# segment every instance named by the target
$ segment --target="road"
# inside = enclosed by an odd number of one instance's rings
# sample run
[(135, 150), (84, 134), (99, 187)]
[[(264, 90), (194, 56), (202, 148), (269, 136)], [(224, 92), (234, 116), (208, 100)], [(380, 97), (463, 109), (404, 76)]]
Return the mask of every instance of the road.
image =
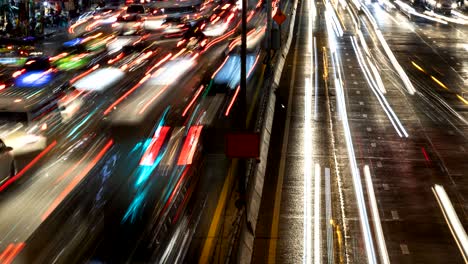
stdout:
[[(227, 160), (222, 153), (223, 133), (232, 126), (232, 120), (237, 114), (238, 79), (227, 67), (238, 67), (236, 46), (238, 41), (239, 15), (233, 6), (222, 4), (224, 12), (206, 29), (214, 31), (200, 39), (167, 38), (164, 31), (134, 37), (135, 48), (114, 52), (110, 48), (81, 69), (67, 69), (70, 84), (59, 101), (64, 107), (52, 111), (55, 117), (63, 120), (47, 126), (49, 146), (41, 152), (17, 158), (19, 172), (8, 185), (2, 186), (0, 207), (5, 214), (1, 215), (0, 259), (2, 263), (48, 262), (51, 258), (60, 263), (80, 263), (86, 261), (121, 262), (126, 261), (144, 262), (162, 260), (169, 262), (183, 259), (196, 231), (199, 238), (205, 236), (203, 228), (198, 228), (200, 222), (210, 223), (212, 211), (206, 200), (217, 201), (227, 170)], [(249, 57), (249, 78), (254, 81), (249, 87), (247, 104), (253, 109), (259, 73), (263, 70), (258, 62), (263, 58), (258, 52), (259, 42), (264, 33), (264, 27), (258, 25), (266, 18), (256, 8), (251, 11), (251, 31)], [(69, 36), (59, 31), (55, 36), (38, 43), (36, 47), (55, 61), (69, 55), (59, 51), (59, 47)], [(105, 31), (90, 32), (79, 43), (104, 41), (109, 47), (126, 37), (110, 35)], [(80, 60), (90, 53), (76, 54), (72, 59)], [(107, 82), (113, 83), (109, 88), (101, 84)], [(203, 13), (208, 16), (212, 14), (210, 10)], [(102, 79), (90, 79), (97, 75)]]
[[(466, 50), (463, 45), (468, 32), (466, 27), (451, 23), (443, 24), (421, 19), (410, 20), (401, 10), (387, 9), (377, 3), (366, 3), (367, 10), (359, 10), (349, 1), (346, 10), (341, 1), (335, 9), (322, 2), (302, 1), (300, 5), (294, 40), (285, 65), (276, 106), (272, 142), (282, 142), (281, 148), (271, 148), (252, 263), (289, 263), (326, 261), (330, 263), (390, 263), (464, 263), (463, 255), (458, 246), (432, 188), (439, 184), (444, 187), (463, 226), (467, 228), (466, 204), (466, 165), (463, 161), (467, 144), (466, 101), (463, 95), (466, 91)], [(393, 62), (390, 54), (394, 54), (397, 64)], [(404, 81), (405, 72), (410, 83)], [(384, 49), (387, 42), (390, 52)]]
[[(0, 263), (72, 263), (95, 262), (113, 263), (134, 262), (211, 262), (233, 256), (230, 246), (235, 239), (238, 210), (231, 202), (236, 195), (235, 171), (242, 167), (240, 161), (228, 159), (224, 153), (224, 135), (239, 126), (239, 44), (240, 12), (233, 3), (224, 2), (203, 4), (188, 19), (189, 24), (159, 16), (148, 16), (140, 22), (131, 24), (132, 36), (122, 36), (120, 15), (124, 10), (92, 17), (77, 24), (74, 34), (87, 34), (71, 41), (65, 31), (37, 43), (36, 48), (50, 57), (53, 67), (67, 66), (57, 73), (64, 79), (62, 88), (52, 110), (40, 116), (30, 133), (38, 127), (47, 138), (47, 145), (39, 151), (17, 156), (18, 173), (0, 187)], [(464, 263), (463, 228), (467, 228), (467, 181), (468, 77), (467, 28), (463, 21), (428, 13), (410, 13), (401, 2), (315, 1), (299, 1), (293, 41), (276, 95), (275, 116), (260, 216), (257, 226), (252, 263), (378, 263)], [(248, 48), (247, 127), (253, 126), (265, 78), (265, 52), (261, 49), (265, 31), (265, 13), (262, 6), (252, 2), (248, 11)], [(13, 100), (15, 86), (0, 88), (0, 99)], [(289, 15), (294, 1), (276, 3)], [(61, 44), (70, 46), (67, 52), (60, 51)]]

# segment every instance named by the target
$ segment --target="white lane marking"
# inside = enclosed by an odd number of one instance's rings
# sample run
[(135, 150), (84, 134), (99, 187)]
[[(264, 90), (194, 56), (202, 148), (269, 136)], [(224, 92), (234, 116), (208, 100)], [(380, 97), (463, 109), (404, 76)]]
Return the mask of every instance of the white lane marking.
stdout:
[(325, 168), (325, 190), (326, 216), (325, 222), (326, 226), (327, 238), (327, 249), (328, 263), (334, 263), (334, 255), (333, 244), (334, 246), (333, 237), (333, 228), (332, 224), (333, 218), (332, 212), (331, 197), (330, 168)]
[(446, 221), (455, 240), (466, 263), (468, 263), (468, 237), (466, 231), (461, 223), (459, 218), (444, 188), (440, 185), (435, 184), (432, 189)]
[(400, 249), (401, 247), (402, 254), (407, 255), (411, 254), (410, 253), (407, 245), (405, 244), (400, 244)]
[(376, 147), (376, 143), (371, 143), (371, 145), (374, 149)]
[(305, 102), (304, 113), (304, 165), (303, 192), (304, 198), (303, 202), (304, 212), (304, 224), (303, 251), (303, 263), (312, 263), (312, 229), (311, 225), (312, 217), (312, 207), (311, 209), (312, 199), (311, 195), (312, 189), (312, 153), (311, 116), (312, 118), (311, 103), (312, 97), (310, 79), (306, 77), (305, 82), (305, 94), (304, 98)]
[(312, 25), (315, 14), (315, 5), (313, 0), (308, 0), (308, 53), (310, 54), (309, 69), (310, 69), (309, 78), (305, 79), (304, 113), (304, 180), (303, 178), (304, 185), (303, 189), (304, 195), (303, 208), (304, 206), (304, 220), (303, 263), (307, 264), (312, 263), (312, 229), (311, 225), (312, 217), (312, 199), (311, 195), (312, 189), (312, 150), (312, 124), (311, 120), (312, 116), (312, 81), (314, 77), (312, 68), (314, 67), (313, 62), (313, 54), (312, 50), (313, 40), (313, 29)]
[(361, 115), (365, 118), (367, 118), (369, 116), (366, 114)]
[(321, 264), (321, 230), (320, 226), (321, 221), (320, 220), (321, 204), (320, 199), (321, 201), (321, 169), (320, 165), (316, 163), (315, 166), (315, 186), (314, 193), (315, 191), (314, 204), (314, 264)]
[[(315, 96), (314, 105), (315, 103), (314, 112), (314, 120), (317, 121), (318, 117), (318, 87), (319, 89), (318, 81), (319, 77), (318, 72), (318, 63), (317, 52), (316, 39), (317, 38), (313, 37), (313, 44), (314, 50), (313, 48), (314, 54), (314, 63), (312, 68), (314, 68), (314, 73), (311, 72), (311, 79), (314, 79), (315, 83)], [(312, 64), (312, 58), (311, 60), (311, 66)]]
[(364, 102), (360, 101), (359, 103), (360, 105), (364, 105)]
[(392, 210), (391, 213), (393, 221), (394, 220), (399, 220), (399, 215), (397, 211), (396, 210)]
[(378, 211), (376, 199), (370, 172), (369, 166), (365, 164), (364, 169), (364, 174), (367, 186), (369, 202), (370, 203), (371, 213), (373, 220), (374, 229), (376, 233), (379, 250), (380, 253), (381, 263), (385, 264), (389, 264), (390, 262), (388, 253), (382, 228), (381, 223), (380, 216)]
[[(382, 167), (382, 165), (381, 161), (377, 161), (377, 167), (380, 167), (378, 168)], [(387, 184), (387, 186), (388, 186), (388, 185)]]
[[(368, 259), (368, 263), (377, 263), (372, 234), (370, 229), (366, 206), (358, 167), (354, 151), (350, 129), (348, 121), (344, 91), (342, 84), (340, 72), (336, 73), (341, 67), (334, 51), (332, 51), (332, 61), (334, 72), (334, 82), (337, 93), (337, 102), (339, 105), (340, 114), (345, 136), (348, 153), (348, 155), (350, 162), (354, 188), (359, 211), (359, 217), (364, 238), (364, 242), (366, 250), (366, 254)], [(328, 35), (329, 40), (333, 37), (329, 28)]]
[(372, 131), (372, 128), (368, 127), (367, 126), (367, 131), (370, 132)]
[(360, 94), (360, 91), (358, 90), (357, 89), (356, 94)]

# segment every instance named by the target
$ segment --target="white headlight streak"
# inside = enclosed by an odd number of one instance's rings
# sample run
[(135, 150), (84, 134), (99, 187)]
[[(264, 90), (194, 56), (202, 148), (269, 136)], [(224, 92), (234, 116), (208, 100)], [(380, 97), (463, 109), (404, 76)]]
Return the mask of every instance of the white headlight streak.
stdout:
[(449, 198), (444, 188), (440, 185), (436, 185), (431, 188), (438, 202), (444, 216), (452, 234), (458, 246), (463, 257), (465, 262), (468, 263), (468, 237), (466, 232), (463, 227)]

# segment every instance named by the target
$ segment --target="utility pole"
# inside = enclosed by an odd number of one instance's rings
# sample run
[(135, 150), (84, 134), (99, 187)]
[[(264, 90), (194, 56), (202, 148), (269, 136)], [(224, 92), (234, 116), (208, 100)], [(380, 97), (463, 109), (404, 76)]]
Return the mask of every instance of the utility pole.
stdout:
[(271, 31), (272, 25), (272, 1), (270, 0), (266, 0), (266, 13), (267, 17), (266, 34), (265, 33), (266, 41), (266, 47), (267, 55), (266, 62), (267, 66), (269, 66), (271, 61), (271, 53), (272, 43), (271, 45), (272, 37)]
[[(247, 126), (246, 127), (247, 107), (246, 101), (247, 91), (247, 71), (246, 66), (247, 44), (247, 12), (248, 8), (247, 4), (247, 0), (242, 0), (241, 29), (241, 52), (240, 56), (241, 60), (240, 86), (239, 97), (239, 108), (240, 112), (239, 121), (239, 128), (242, 132), (246, 132)], [(240, 160), (239, 165), (239, 191), (242, 198), (245, 194), (246, 180), (246, 171), (245, 160)]]

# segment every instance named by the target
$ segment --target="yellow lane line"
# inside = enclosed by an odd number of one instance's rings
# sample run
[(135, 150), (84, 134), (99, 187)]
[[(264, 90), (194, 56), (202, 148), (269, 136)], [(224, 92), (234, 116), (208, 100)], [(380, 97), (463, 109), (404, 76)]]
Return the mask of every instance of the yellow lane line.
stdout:
[(226, 205), (230, 188), (232, 185), (238, 161), (235, 158), (232, 162), (230, 167), (228, 171), (228, 174), (224, 182), (222, 190), (218, 200), (216, 208), (212, 219), (213, 219), (210, 225), (207, 237), (203, 246), (201, 255), (199, 259), (199, 263), (209, 263), (210, 257), (212, 256), (214, 248), (213, 247), (215, 244), (216, 236), (219, 226), (222, 214)]

